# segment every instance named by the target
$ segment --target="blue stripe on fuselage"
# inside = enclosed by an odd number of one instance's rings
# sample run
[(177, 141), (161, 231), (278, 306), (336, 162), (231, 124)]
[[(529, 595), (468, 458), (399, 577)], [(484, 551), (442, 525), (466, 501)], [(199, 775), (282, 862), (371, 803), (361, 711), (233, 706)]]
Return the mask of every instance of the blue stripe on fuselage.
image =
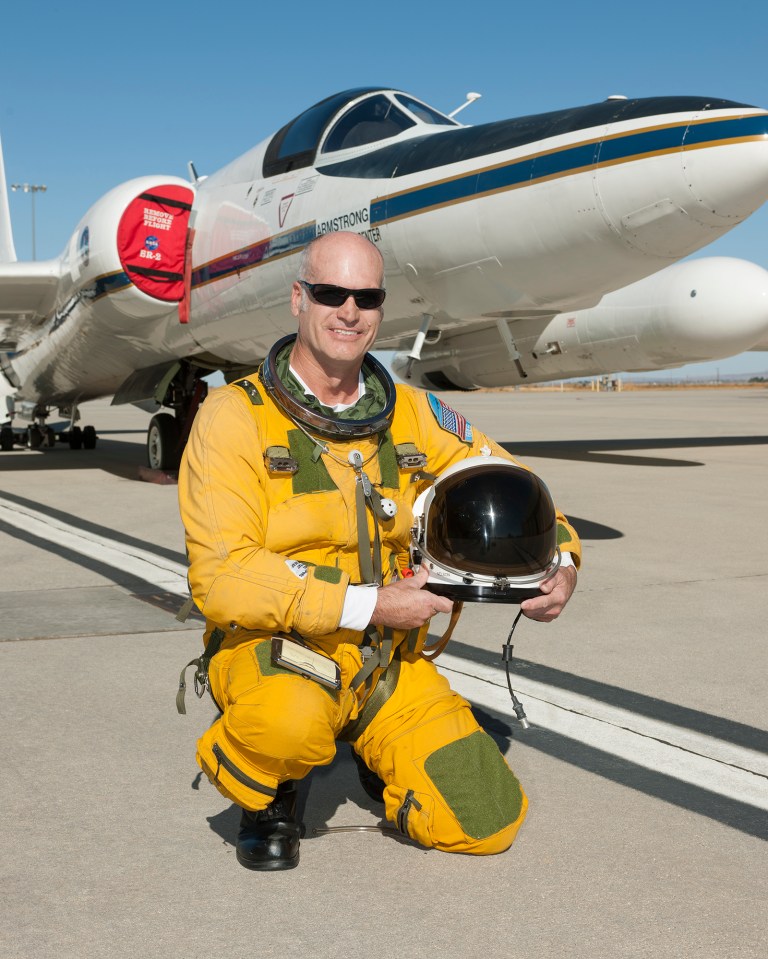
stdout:
[(127, 274), (123, 271), (118, 271), (113, 273), (103, 275), (95, 279), (92, 286), (83, 290), (84, 297), (92, 301), (106, 295), (114, 293), (131, 286), (131, 281)]
[(438, 207), (468, 200), (480, 196), (575, 173), (588, 168), (631, 161), (693, 147), (713, 146), (733, 140), (765, 137), (768, 133), (768, 114), (759, 114), (692, 123), (688, 122), (630, 133), (611, 136), (557, 149), (462, 175), (384, 197), (371, 203), (370, 221), (373, 226)]

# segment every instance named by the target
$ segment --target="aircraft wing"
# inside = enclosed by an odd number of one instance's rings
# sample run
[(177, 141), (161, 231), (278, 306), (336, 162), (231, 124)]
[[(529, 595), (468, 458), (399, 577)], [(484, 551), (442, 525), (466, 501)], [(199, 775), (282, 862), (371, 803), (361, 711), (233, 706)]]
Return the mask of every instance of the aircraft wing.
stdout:
[(60, 276), (59, 261), (45, 261), (0, 263), (0, 349), (13, 349), (23, 333), (36, 326), (52, 313), (55, 304)]
[[(543, 330), (556, 314), (555, 310), (519, 311), (505, 311), (503, 315), (490, 316), (462, 317), (459, 321), (443, 313), (436, 314), (436, 324), (441, 332), (439, 337), (427, 332), (426, 340), (428, 344), (444, 343), (448, 340), (470, 331), (474, 333), (483, 332), (490, 328), (499, 329), (501, 323), (514, 333), (517, 324), (524, 324)], [(414, 335), (412, 330), (402, 331), (398, 329), (400, 323), (397, 319), (389, 320), (385, 312), (385, 318), (376, 341), (375, 350), (410, 350), (414, 343)]]

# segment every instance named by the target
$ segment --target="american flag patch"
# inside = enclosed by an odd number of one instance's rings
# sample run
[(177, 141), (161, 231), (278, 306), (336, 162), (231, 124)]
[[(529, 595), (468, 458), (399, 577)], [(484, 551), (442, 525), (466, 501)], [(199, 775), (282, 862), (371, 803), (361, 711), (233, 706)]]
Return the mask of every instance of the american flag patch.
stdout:
[(473, 442), (473, 434), (472, 427), (465, 417), (456, 411), (432, 394), (427, 393), (428, 400), (433, 413), (440, 426), (447, 431), (456, 435), (464, 442), (469, 443)]

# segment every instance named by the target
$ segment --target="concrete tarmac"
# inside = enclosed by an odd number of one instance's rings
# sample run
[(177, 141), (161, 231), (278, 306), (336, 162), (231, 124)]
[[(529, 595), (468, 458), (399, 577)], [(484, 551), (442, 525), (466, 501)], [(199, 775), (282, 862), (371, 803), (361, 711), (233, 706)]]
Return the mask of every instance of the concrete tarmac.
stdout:
[[(1, 959), (195, 959), (205, 957), (420, 959), (432, 954), (457, 959), (624, 959), (762, 959), (768, 952), (768, 726), (766, 719), (768, 592), (766, 481), (768, 462), (768, 389), (723, 389), (620, 393), (496, 392), (443, 396), (540, 474), (584, 538), (585, 557), (577, 591), (561, 620), (547, 625), (521, 620), (515, 635), (514, 680), (533, 724), (525, 732), (514, 719), (499, 654), (511, 624), (511, 607), (468, 605), (441, 667), (474, 706), (521, 779), (532, 801), (528, 818), (510, 852), (487, 858), (444, 855), (380, 831), (380, 808), (365, 796), (343, 743), (335, 762), (302, 784), (307, 829), (297, 870), (272, 874), (249, 873), (233, 856), (239, 812), (200, 775), (194, 759), (195, 740), (216, 715), (211, 702), (188, 692), (186, 717), (174, 709), (179, 670), (201, 650), (200, 620), (175, 621), (185, 554), (174, 486), (138, 481), (148, 415), (95, 401), (82, 409), (101, 437), (96, 449), (0, 452), (0, 636), (5, 766), (0, 782), (2, 857)], [(346, 826), (373, 826), (366, 831), (316, 831)]]

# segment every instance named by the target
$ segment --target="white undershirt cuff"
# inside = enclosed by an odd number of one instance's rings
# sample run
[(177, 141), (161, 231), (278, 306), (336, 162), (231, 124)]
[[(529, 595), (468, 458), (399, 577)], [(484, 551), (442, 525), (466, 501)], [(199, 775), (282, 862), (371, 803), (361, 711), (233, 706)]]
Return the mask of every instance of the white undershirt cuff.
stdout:
[(377, 599), (377, 590), (375, 586), (365, 585), (349, 585), (347, 588), (339, 627), (361, 631), (371, 622)]

